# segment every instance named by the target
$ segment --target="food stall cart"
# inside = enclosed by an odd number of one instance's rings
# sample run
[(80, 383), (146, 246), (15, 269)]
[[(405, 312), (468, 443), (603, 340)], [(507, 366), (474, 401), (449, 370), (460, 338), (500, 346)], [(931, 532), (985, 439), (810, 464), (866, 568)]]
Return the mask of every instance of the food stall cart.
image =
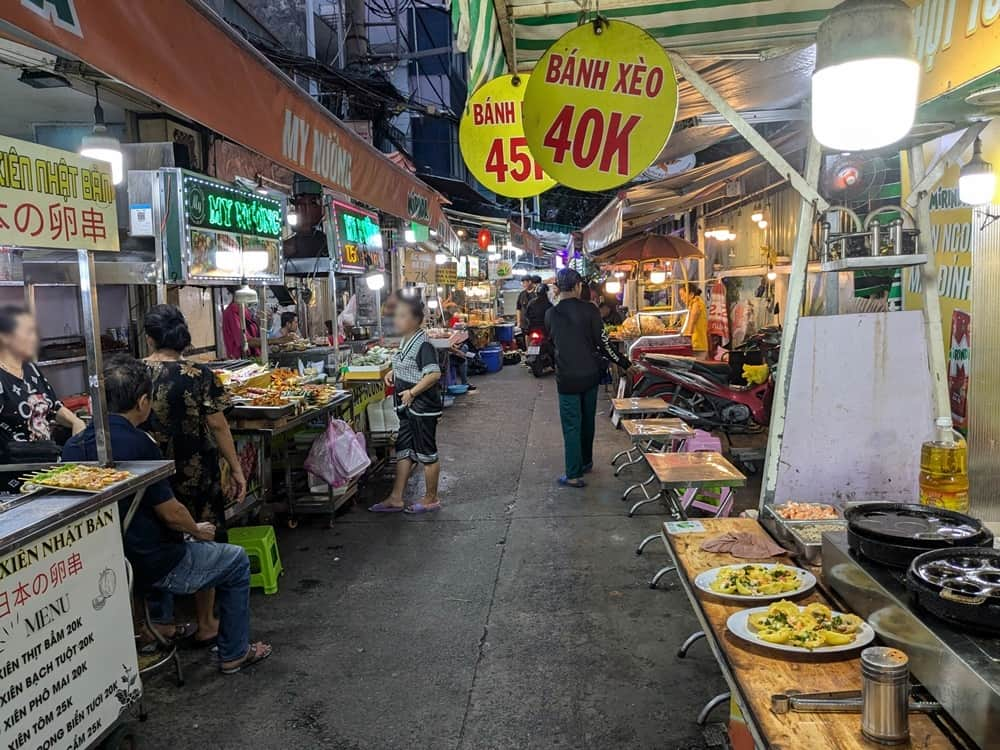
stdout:
[[(25, 259), (41, 261), (31, 271), (37, 283), (78, 286), (91, 415), (102, 482), (85, 487), (63, 475), (63, 487), (52, 488), (50, 478), (37, 475), (51, 468), (51, 464), (4, 465), (2, 470), (33, 479), (38, 488), (0, 500), (0, 714), (6, 743), (13, 747), (119, 747), (128, 733), (119, 721), (139, 699), (142, 691), (134, 644), (129, 586), (122, 544), (122, 529), (130, 519), (120, 519), (117, 501), (134, 494), (132, 508), (146, 487), (173, 474), (173, 462), (132, 462), (113, 466), (105, 402), (95, 250), (111, 254), (119, 250), (115, 199), (110, 164), (71, 153), (0, 136), (0, 147), (5, 155), (16, 155), (19, 178), (0, 187), (0, 203), (32, 221), (0, 222), (0, 244), (23, 249)], [(47, 188), (26, 177), (41, 174), (58, 175), (62, 198), (54, 204)], [(133, 271), (131, 260), (102, 264)], [(69, 263), (64, 251), (75, 251), (76, 264)], [(106, 472), (124, 472), (111, 481)]]
[[(705, 551), (701, 546), (708, 540), (725, 533), (764, 535), (764, 531), (754, 519), (728, 518), (664, 524), (662, 533), (669, 553), (678, 570), (680, 585), (690, 602), (701, 629), (697, 639), (704, 639), (719, 665), (729, 691), (712, 700), (698, 719), (703, 724), (713, 706), (730, 705), (730, 732), (736, 747), (755, 748), (807, 747), (869, 750), (880, 745), (864, 738), (860, 731), (860, 692), (863, 680), (857, 648), (822, 655), (803, 649), (795, 655), (761, 641), (755, 644), (731, 633), (728, 623), (749, 605), (702, 590), (695, 582), (704, 583), (708, 574), (721, 566), (760, 561), (741, 560), (730, 554)], [(910, 747), (940, 750), (975, 747), (963, 741), (945, 714), (910, 713)], [(827, 712), (799, 712), (775, 696), (789, 696), (797, 692), (809, 694), (828, 693), (835, 699), (844, 699), (844, 691), (858, 691), (853, 713), (845, 707)], [(799, 605), (823, 604), (835, 611), (845, 610), (828, 588), (806, 589), (794, 602)], [(680, 649), (682, 658), (696, 640), (692, 638)], [(870, 626), (857, 635), (872, 634)]]

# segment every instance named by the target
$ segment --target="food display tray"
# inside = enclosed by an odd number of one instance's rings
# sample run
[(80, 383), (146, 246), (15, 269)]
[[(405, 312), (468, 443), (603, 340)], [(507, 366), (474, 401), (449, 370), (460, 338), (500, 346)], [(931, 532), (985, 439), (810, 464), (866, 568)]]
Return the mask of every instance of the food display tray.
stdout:
[(267, 406), (237, 405), (233, 407), (231, 414), (234, 418), (253, 419), (263, 419), (276, 420), (284, 417), (292, 413), (295, 407), (294, 403), (290, 403), (282, 406)]

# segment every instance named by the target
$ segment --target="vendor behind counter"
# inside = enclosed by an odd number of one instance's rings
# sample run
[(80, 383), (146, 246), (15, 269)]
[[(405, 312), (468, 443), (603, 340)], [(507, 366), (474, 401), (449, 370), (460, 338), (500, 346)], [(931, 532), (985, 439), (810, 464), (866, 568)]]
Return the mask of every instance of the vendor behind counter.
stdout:
[[(0, 307), (0, 463), (28, 463), (54, 461), (59, 457), (61, 449), (53, 439), (52, 421), (67, 428), (74, 434), (81, 432), (86, 425), (60, 402), (51, 386), (34, 363), (39, 351), (39, 340), (35, 320), (25, 309), (14, 306)], [(3, 490), (16, 490), (18, 483), (10, 484), (9, 480), (17, 477), (3, 477)]]

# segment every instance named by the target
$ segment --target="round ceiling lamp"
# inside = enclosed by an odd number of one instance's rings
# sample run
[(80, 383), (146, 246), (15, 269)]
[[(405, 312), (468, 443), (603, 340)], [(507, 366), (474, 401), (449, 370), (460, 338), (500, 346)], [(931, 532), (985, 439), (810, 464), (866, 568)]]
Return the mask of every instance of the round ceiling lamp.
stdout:
[(860, 151), (880, 148), (899, 141), (908, 133), (913, 125), (916, 110), (920, 72), (915, 53), (915, 24), (912, 10), (901, 0), (846, 0), (833, 9), (818, 29), (816, 68), (812, 78), (812, 131), (819, 143), (828, 148), (843, 151)]

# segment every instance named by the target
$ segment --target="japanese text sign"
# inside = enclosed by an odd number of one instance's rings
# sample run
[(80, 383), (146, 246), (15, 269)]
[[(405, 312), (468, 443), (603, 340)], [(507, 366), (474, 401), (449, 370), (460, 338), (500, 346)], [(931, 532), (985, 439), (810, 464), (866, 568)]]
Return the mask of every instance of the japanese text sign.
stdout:
[(544, 53), (531, 74), (524, 97), (524, 128), (530, 152), (545, 173), (565, 186), (589, 192), (614, 188), (636, 177), (658, 157), (670, 134), (677, 114), (678, 99), (676, 79), (672, 64), (661, 46), (646, 31), (624, 21), (600, 19), (568, 31)]
[(480, 183), (499, 195), (514, 198), (532, 197), (554, 186), (557, 182), (545, 174), (529, 153), (523, 125), (522, 106), (527, 80), (517, 76), (505, 75), (493, 79), (481, 86), (470, 96), (460, 123), (459, 136), (460, 148), (466, 165)]
[(114, 187), (109, 164), (73, 153), (0, 136), (0, 245), (24, 247), (118, 251), (119, 245)]

